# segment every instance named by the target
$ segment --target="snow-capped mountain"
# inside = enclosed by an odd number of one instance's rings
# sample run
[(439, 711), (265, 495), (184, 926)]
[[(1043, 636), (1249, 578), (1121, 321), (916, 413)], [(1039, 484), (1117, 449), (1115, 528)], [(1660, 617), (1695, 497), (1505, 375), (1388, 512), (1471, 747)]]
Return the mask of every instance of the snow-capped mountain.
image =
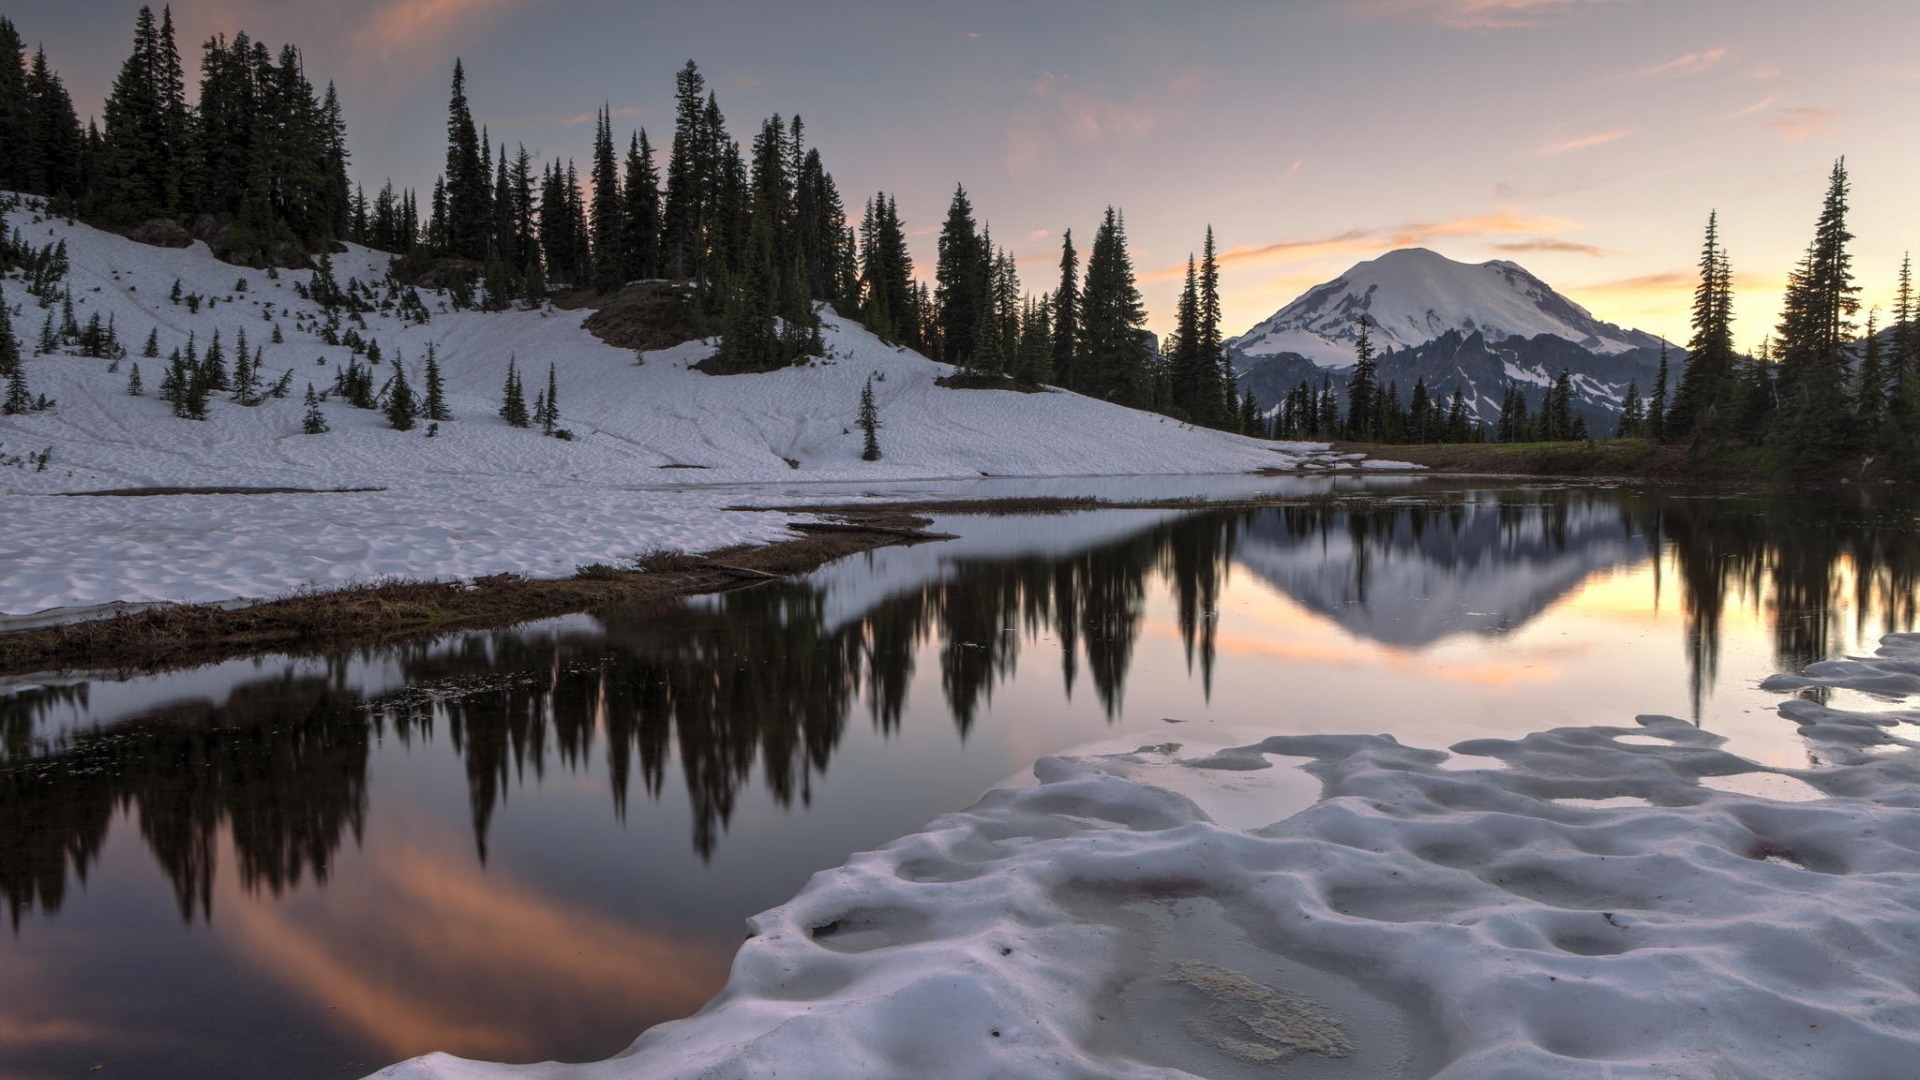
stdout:
[(1601, 321), (1514, 262), (1497, 260), (1476, 265), (1459, 262), (1423, 248), (1407, 248), (1358, 263), (1339, 278), (1312, 289), (1228, 345), (1251, 362), (1292, 352), (1325, 368), (1344, 369), (1354, 364), (1354, 344), (1362, 317), (1368, 320), (1377, 350), (1416, 347), (1457, 329), (1464, 336), (1477, 332), (1491, 342), (1549, 334), (1599, 355), (1614, 355), (1641, 348), (1659, 348), (1658, 337)]
[[(1601, 321), (1514, 262), (1497, 260), (1475, 265), (1456, 261), (1425, 249), (1409, 248), (1356, 264), (1342, 276), (1312, 289), (1228, 345), (1244, 391), (1269, 410), (1304, 381), (1316, 388), (1327, 382), (1342, 392), (1355, 360), (1355, 342), (1363, 316), (1379, 356), (1379, 380), (1396, 385), (1405, 402), (1418, 380), (1443, 401), (1459, 389), (1471, 413), (1484, 423), (1495, 420), (1508, 383), (1519, 387), (1535, 410), (1562, 369), (1569, 373), (1575, 406), (1595, 432), (1609, 431), (1631, 384), (1637, 383), (1643, 398), (1652, 392), (1661, 348), (1658, 336)], [(1686, 356), (1682, 350), (1670, 348), (1670, 386), (1676, 385)]]

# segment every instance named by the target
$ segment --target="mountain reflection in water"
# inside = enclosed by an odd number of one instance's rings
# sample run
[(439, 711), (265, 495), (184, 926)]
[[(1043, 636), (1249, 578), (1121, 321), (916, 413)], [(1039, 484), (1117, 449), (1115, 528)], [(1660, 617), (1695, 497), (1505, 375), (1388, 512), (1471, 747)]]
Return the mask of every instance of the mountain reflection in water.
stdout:
[[(124, 717), (89, 715), (87, 683), (18, 690), (0, 701), (0, 886), (15, 920), (35, 905), (51, 913), (99, 855), (117, 811), (133, 810), (142, 840), (168, 876), (183, 919), (211, 918), (218, 831), (226, 826), (244, 889), (278, 894), (308, 879), (323, 881), (339, 847), (366, 826), (371, 741), (448, 739), (464, 761), (474, 847), (484, 863), (493, 814), (513, 784), (604, 755), (616, 814), (636, 796), (660, 799), (668, 769), (678, 766), (692, 807), (693, 847), (710, 858), (755, 771), (779, 806), (808, 803), (861, 701), (879, 730), (899, 727), (922, 647), (935, 642), (946, 712), (963, 737), (996, 687), (1016, 674), (1024, 641), (1056, 639), (1067, 696), (1085, 679), (1108, 717), (1120, 712), (1151, 583), (1165, 580), (1190, 670), (1211, 684), (1221, 588), (1238, 566), (1344, 630), (1397, 649), (1418, 650), (1455, 634), (1498, 634), (1528, 622), (1597, 571), (1650, 561), (1680, 596), (1695, 706), (1715, 681), (1722, 614), (1735, 604), (1765, 612), (1777, 665), (1790, 669), (1829, 655), (1843, 597), (1864, 631), (1912, 626), (1920, 558), (1911, 499), (1887, 494), (1696, 497), (1580, 489), (1459, 492), (1412, 499), (1338, 498), (1302, 505), (1178, 515), (1067, 554), (934, 559), (937, 577), (887, 581), (857, 617), (828, 620), (821, 580), (784, 581), (657, 609), (618, 609), (552, 633), (491, 632), (274, 669), (212, 697), (183, 698)], [(370, 665), (390, 669), (387, 691), (355, 682)], [(72, 720), (58, 735), (45, 733), (54, 715)]]

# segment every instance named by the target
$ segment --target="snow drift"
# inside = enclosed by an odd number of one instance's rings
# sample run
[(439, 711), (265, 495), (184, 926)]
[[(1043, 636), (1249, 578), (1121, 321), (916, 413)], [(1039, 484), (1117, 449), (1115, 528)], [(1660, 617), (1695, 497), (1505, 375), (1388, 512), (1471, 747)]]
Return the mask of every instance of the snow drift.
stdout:
[[(1919, 1049), (1920, 871), (1920, 709), (1857, 710), (1794, 698), (1780, 707), (1824, 765), (1804, 770), (1771, 769), (1719, 750), (1717, 737), (1673, 718), (1643, 716), (1634, 727), (1569, 728), (1427, 751), (1381, 736), (1280, 736), (1229, 749), (1173, 745), (1042, 759), (1029, 784), (992, 791), (974, 807), (814, 878), (792, 902), (753, 920), (726, 990), (694, 1018), (654, 1027), (618, 1058), (589, 1065), (496, 1066), (431, 1055), (382, 1070), (380, 1080), (592, 1080), (713, 1077), (1221, 1077), (1286, 1076), (1506, 1080), (1685, 1077), (1904, 1077)], [(1890, 635), (1876, 657), (1816, 665), (1770, 686), (1879, 693), (1920, 689), (1920, 635)], [(1299, 760), (1324, 790), (1302, 810), (1284, 780)]]

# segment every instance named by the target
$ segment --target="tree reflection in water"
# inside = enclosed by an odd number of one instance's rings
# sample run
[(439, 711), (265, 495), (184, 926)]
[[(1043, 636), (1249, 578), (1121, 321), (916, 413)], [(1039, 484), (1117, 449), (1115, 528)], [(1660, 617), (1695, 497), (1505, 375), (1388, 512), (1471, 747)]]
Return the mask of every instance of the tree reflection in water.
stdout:
[[(1034, 556), (958, 561), (938, 581), (908, 581), (852, 619), (828, 623), (821, 589), (809, 581), (781, 582), (660, 608), (618, 610), (543, 632), (502, 631), (338, 657), (241, 684), (218, 705), (205, 698), (82, 724), (61, 739), (37, 735), (52, 714), (88, 717), (88, 684), (20, 689), (0, 699), (0, 885), (15, 923), (33, 907), (52, 913), (98, 859), (116, 814), (128, 815), (170, 881), (183, 919), (211, 918), (216, 842), (225, 826), (245, 889), (277, 893), (324, 876), (346, 838), (360, 839), (368, 812), (367, 773), (373, 739), (431, 740), (443, 732), (464, 762), (474, 841), (484, 862), (492, 816), (511, 786), (554, 770), (580, 771), (604, 754), (615, 812), (625, 815), (634, 785), (657, 801), (676, 761), (692, 804), (693, 847), (710, 857), (756, 771), (778, 805), (807, 804), (863, 698), (869, 722), (884, 733), (900, 729), (921, 651), (935, 647), (946, 710), (961, 737), (1018, 667), (1023, 643), (1055, 639), (1069, 698), (1083, 672), (1108, 719), (1118, 716), (1152, 587), (1169, 591), (1188, 669), (1210, 690), (1216, 661), (1216, 615), (1231, 568), (1254, 572), (1307, 609), (1390, 646), (1415, 650), (1451, 634), (1501, 631), (1525, 623), (1596, 570), (1645, 563), (1678, 578), (1695, 710), (1717, 675), (1722, 615), (1741, 604), (1765, 616), (1778, 665), (1792, 669), (1831, 653), (1838, 611), (1850, 603), (1859, 633), (1912, 627), (1920, 556), (1912, 497), (1884, 492), (1707, 497), (1595, 489), (1458, 491), (1414, 499), (1352, 498), (1254, 510), (1203, 511), (1059, 558)], [(394, 667), (404, 688), (369, 698), (353, 684), (357, 661)]]

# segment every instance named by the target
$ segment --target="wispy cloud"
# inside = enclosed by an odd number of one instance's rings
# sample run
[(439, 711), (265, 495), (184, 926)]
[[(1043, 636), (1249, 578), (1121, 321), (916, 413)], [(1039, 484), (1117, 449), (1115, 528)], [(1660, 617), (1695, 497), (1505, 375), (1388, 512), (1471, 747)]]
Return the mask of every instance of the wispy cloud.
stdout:
[[(593, 112), (570, 115), (557, 118), (555, 122), (561, 126), (574, 127), (595, 121), (598, 114)], [(631, 106), (624, 106), (610, 109), (611, 118), (635, 118), (645, 115), (647, 110), (643, 107)]]
[(1552, 237), (1544, 237), (1522, 241), (1497, 243), (1493, 249), (1506, 254), (1523, 254), (1540, 252), (1582, 254), (1598, 258), (1606, 256), (1604, 250), (1594, 245)]
[(1618, 128), (1611, 130), (1593, 133), (1548, 144), (1539, 148), (1536, 153), (1543, 156), (1555, 156), (1574, 152), (1618, 141), (1632, 135), (1632, 128)]
[(1688, 76), (1705, 71), (1715, 66), (1728, 56), (1728, 50), (1722, 46), (1711, 49), (1689, 53), (1665, 62), (1623, 73), (1622, 77), (1632, 79), (1667, 78)]
[[(1698, 271), (1690, 269), (1679, 269), (1585, 284), (1571, 290), (1583, 293), (1612, 293), (1624, 294), (1666, 292), (1678, 290), (1689, 292), (1699, 283)], [(1732, 282), (1735, 288), (1741, 290), (1770, 288), (1777, 284), (1777, 278), (1755, 273), (1735, 273)]]
[(1012, 176), (1028, 175), (1055, 161), (1063, 147), (1083, 148), (1114, 141), (1134, 141), (1156, 133), (1198, 89), (1198, 72), (1185, 72), (1158, 86), (1143, 89), (1123, 99), (1077, 88), (1067, 77), (1049, 73), (1029, 84), (1028, 101), (1004, 129), (1002, 164)]
[(530, 0), (391, 0), (375, 5), (353, 37), (356, 48), (383, 61), (423, 51), (443, 44), (454, 37), (473, 33), (512, 9), (526, 5)]
[(1632, 0), (1351, 0), (1346, 9), (1353, 15), (1362, 19), (1415, 18), (1462, 30), (1493, 30), (1527, 28), (1567, 19), (1584, 9), (1604, 4), (1627, 2)]
[[(1231, 248), (1217, 257), (1222, 266), (1283, 261), (1299, 261), (1332, 254), (1366, 254), (1407, 247), (1425, 246), (1439, 241), (1505, 236), (1522, 236), (1546, 238), (1575, 227), (1562, 219), (1502, 212), (1437, 221), (1357, 228), (1326, 236)], [(1185, 261), (1141, 275), (1143, 281), (1172, 280), (1184, 275)]]
[(1778, 102), (1781, 96), (1778, 92), (1767, 94), (1751, 104), (1729, 112), (1713, 116), (1712, 120), (1726, 122), (1752, 117), (1773, 108)]
[(1843, 115), (1845, 110), (1837, 108), (1798, 107), (1779, 110), (1768, 118), (1766, 126), (1791, 142), (1803, 142), (1816, 138), (1824, 139), (1838, 137), (1832, 125)]

